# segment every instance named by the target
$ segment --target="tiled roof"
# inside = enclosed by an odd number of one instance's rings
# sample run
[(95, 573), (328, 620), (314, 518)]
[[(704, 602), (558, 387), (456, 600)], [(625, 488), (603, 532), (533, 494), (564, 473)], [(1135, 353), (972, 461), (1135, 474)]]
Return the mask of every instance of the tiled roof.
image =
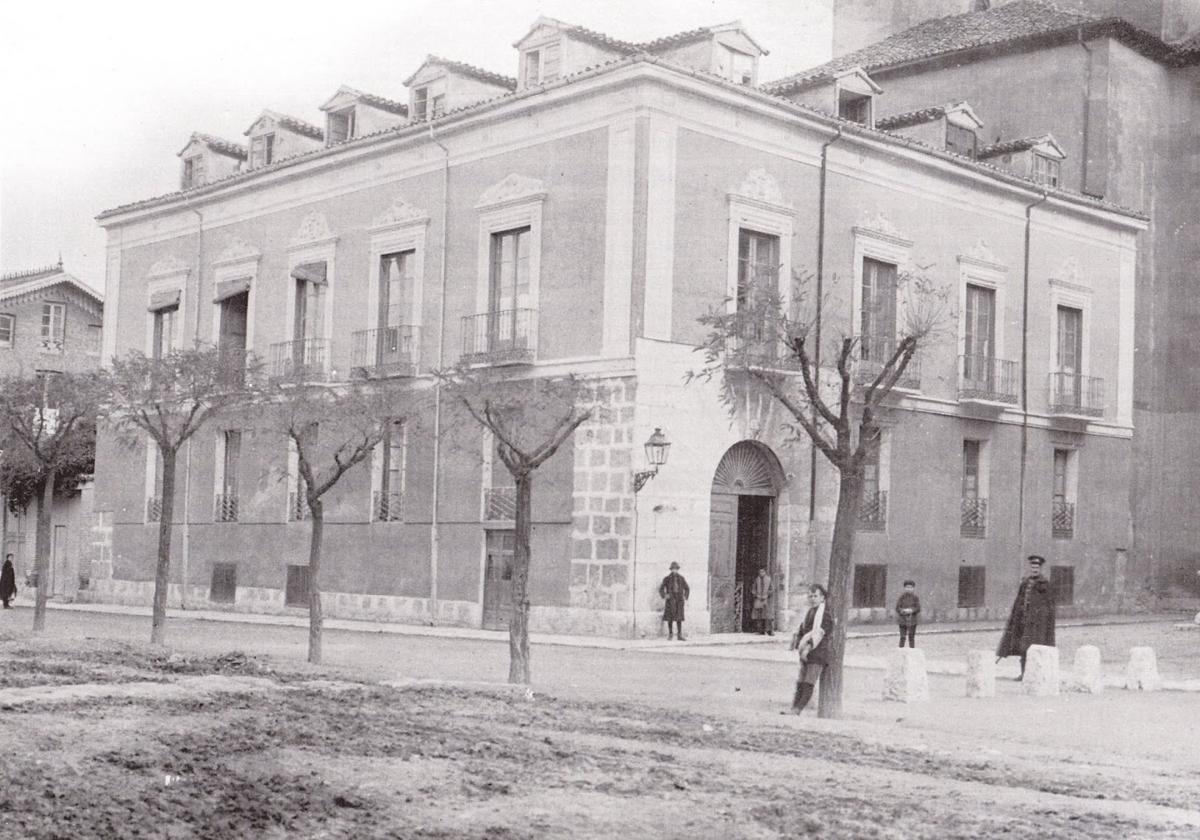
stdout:
[(408, 106), (400, 102), (370, 93), (362, 92), (358, 92), (358, 99), (364, 103), (378, 109), (402, 116), (408, 116)]
[(887, 117), (877, 118), (875, 122), (876, 128), (890, 131), (931, 122), (945, 116), (949, 106), (936, 106)]
[[(623, 55), (629, 55), (641, 52), (657, 53), (675, 47), (711, 38), (717, 31), (742, 28), (741, 21), (736, 21), (726, 24), (699, 27), (645, 42), (631, 42), (618, 39), (601, 32), (578, 25), (551, 18), (542, 17), (534, 24), (552, 26), (575, 38)], [(755, 42), (765, 55), (768, 52)]]
[[(251, 128), (264, 117), (270, 117), (278, 124), (296, 133), (319, 140), (324, 140), (324, 131), (317, 126), (295, 117), (277, 112), (268, 109), (263, 111), (255, 121), (251, 124)], [(244, 133), (249, 134), (250, 128)]]
[(966, 51), (1015, 47), (1048, 39), (1112, 37), (1155, 60), (1170, 61), (1179, 53), (1153, 36), (1117, 18), (1101, 18), (1060, 8), (1047, 0), (1019, 0), (992, 9), (929, 20), (872, 45), (839, 57), (830, 62), (764, 85), (764, 89), (772, 93), (783, 94), (827, 81), (837, 72), (858, 66), (871, 71)]
[(237, 143), (220, 138), (216, 136), (200, 132), (193, 132), (184, 148), (178, 154), (183, 153), (191, 143), (198, 140), (215, 152), (242, 160), (247, 159), (247, 151), (245, 147)]
[(103, 305), (103, 295), (71, 274), (64, 271), (61, 260), (55, 266), (13, 272), (0, 275), (0, 299), (14, 299), (39, 290), (64, 284), (72, 286), (95, 301), (99, 305)]
[(7, 286), (27, 282), (63, 272), (61, 259), (57, 264), (39, 268), (18, 270), (0, 274), (0, 286)]
[[(860, 135), (920, 151), (927, 155), (985, 175), (997, 181), (1030, 190), (1045, 191), (1065, 201), (1141, 220), (1147, 219), (1144, 213), (1062, 188), (1049, 188), (1000, 167), (956, 155), (905, 136), (886, 133), (844, 120), (820, 110), (779, 97), (745, 85), (736, 84), (712, 74), (679, 65), (659, 57), (641, 53), (607, 62), (567, 76), (552, 84), (534, 89), (505, 93), (484, 101), (455, 109), (435, 120), (434, 124), (450, 124), (463, 117), (479, 115), (493, 108), (534, 96), (544, 96), (546, 92), (639, 63), (653, 64), (783, 111), (839, 128), (848, 136)], [(414, 138), (425, 135), (428, 122), (418, 121), (388, 128), (329, 147), (307, 151), (256, 169), (244, 170), (186, 191), (191, 195), (206, 195), (219, 192), (233, 185), (264, 177), (268, 174), (328, 155), (339, 154), (390, 138)], [(168, 205), (184, 196), (183, 190), (121, 205), (101, 212), (96, 218), (100, 222), (123, 213)]]
[(979, 149), (977, 157), (982, 160), (994, 157), (1022, 152), (1047, 143), (1059, 148), (1051, 135), (1040, 135), (1040, 136), (1016, 139), (994, 143)]
[(461, 74), (511, 90), (515, 90), (517, 85), (517, 79), (486, 70), (466, 63), (447, 59), (430, 54), (410, 77), (404, 81), (405, 86), (409, 85), (419, 72), (429, 64), (437, 64)]
[(733, 21), (725, 24), (706, 26), (684, 31), (668, 36), (660, 38), (638, 45), (641, 50), (653, 53), (694, 42), (708, 39), (714, 36), (718, 31), (740, 30), (765, 56), (769, 52), (760, 45), (746, 33), (740, 21)]
[(599, 47), (627, 55), (641, 51), (644, 47), (639, 44), (620, 40), (603, 33), (581, 26), (557, 21), (552, 22), (558, 26), (566, 33), (579, 40), (587, 42)]

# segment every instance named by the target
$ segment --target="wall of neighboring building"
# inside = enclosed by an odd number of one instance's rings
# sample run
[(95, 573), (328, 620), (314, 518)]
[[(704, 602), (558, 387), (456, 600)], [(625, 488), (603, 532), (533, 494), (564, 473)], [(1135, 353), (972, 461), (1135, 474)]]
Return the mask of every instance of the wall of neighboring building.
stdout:
[[(80, 292), (63, 285), (35, 292), (16, 300), (0, 300), (0, 314), (15, 315), (15, 336), (11, 347), (0, 347), (0, 376), (32, 375), (39, 370), (55, 370), (79, 372), (98, 368), (100, 361), (101, 327), (102, 321), (97, 302), (85, 307)], [(42, 327), (43, 305), (50, 302), (67, 304), (63, 352), (48, 352), (42, 345)]]

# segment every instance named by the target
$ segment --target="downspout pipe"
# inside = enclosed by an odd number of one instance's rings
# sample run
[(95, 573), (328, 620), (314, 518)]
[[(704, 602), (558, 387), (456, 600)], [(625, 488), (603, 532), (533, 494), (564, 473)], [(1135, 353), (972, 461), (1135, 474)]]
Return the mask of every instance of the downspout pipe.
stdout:
[[(441, 381), (434, 378), (434, 414), (433, 437), (432, 509), (430, 543), (430, 586), (429, 607), (430, 625), (438, 624), (439, 603), (438, 590), (440, 492), (440, 451), (443, 398)], [(439, 274), (440, 291), (438, 309), (438, 337), (437, 370), (443, 370), (445, 362), (446, 306), (447, 284), (448, 245), (449, 159), (449, 149), (437, 138), (432, 119), (428, 126), (430, 140), (440, 148), (443, 155), (441, 217), (441, 252)]]
[[(839, 125), (836, 134), (822, 145), (819, 180), (816, 256), (816, 307), (814, 329), (814, 347), (813, 356), (816, 369), (816, 379), (819, 387), (821, 372), (822, 322), (824, 275), (825, 227), (827, 195), (828, 151), (832, 145), (840, 140), (844, 136), (843, 126)], [(817, 473), (817, 452), (815, 444), (810, 449), (810, 488), (809, 521), (813, 522), (816, 517)], [(817, 415), (814, 408), (814, 420)]]
[[(182, 514), (182, 523), (180, 569), (180, 609), (187, 609), (187, 586), (190, 551), (190, 496), (191, 482), (192, 440), (188, 438), (184, 460), (184, 500)], [(195, 340), (199, 341), (200, 336), (204, 246), (204, 217), (200, 210), (190, 207), (190, 211), (196, 215), (197, 222), (196, 269), (195, 300)]]
[(1021, 414), (1019, 500), (1018, 512), (1019, 540), (1024, 555), (1025, 543), (1025, 495), (1028, 453), (1029, 379), (1029, 307), (1030, 303), (1031, 223), (1033, 209), (1046, 202), (1049, 197), (1048, 191), (1043, 190), (1039, 199), (1025, 207), (1022, 295), (1021, 383)]

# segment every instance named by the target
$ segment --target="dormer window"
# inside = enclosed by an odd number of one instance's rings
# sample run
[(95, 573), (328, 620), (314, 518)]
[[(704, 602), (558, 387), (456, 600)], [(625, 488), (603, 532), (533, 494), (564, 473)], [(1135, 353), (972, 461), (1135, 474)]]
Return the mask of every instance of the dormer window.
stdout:
[(1061, 178), (1061, 164), (1059, 160), (1035, 152), (1032, 157), (1032, 179), (1041, 184), (1052, 187), (1059, 187)]
[(416, 88), (413, 92), (413, 116), (415, 120), (437, 119), (445, 114), (445, 94), (432, 91), (430, 86)]
[(195, 155), (185, 158), (183, 162), (182, 189), (189, 189), (205, 183), (205, 163), (203, 155)]
[(353, 138), (356, 133), (355, 111), (353, 107), (329, 113), (327, 119), (327, 130), (326, 134), (328, 144), (339, 143)]
[(845, 120), (867, 126), (872, 125), (872, 96), (855, 93), (847, 90), (840, 90), (838, 97), (838, 116)]
[(975, 131), (947, 121), (946, 128), (946, 151), (974, 159), (977, 155), (977, 136)]
[(273, 132), (251, 138), (250, 161), (250, 167), (255, 168), (271, 164), (274, 159), (274, 146), (275, 136)]
[(725, 69), (727, 78), (737, 84), (748, 85), (754, 85), (755, 65), (755, 57), (746, 53), (726, 47), (722, 47), (725, 53)]
[(559, 44), (551, 43), (536, 49), (527, 51), (524, 55), (524, 67), (525, 81), (526, 85), (547, 84), (557, 80), (560, 76), (561, 70), (561, 49)]

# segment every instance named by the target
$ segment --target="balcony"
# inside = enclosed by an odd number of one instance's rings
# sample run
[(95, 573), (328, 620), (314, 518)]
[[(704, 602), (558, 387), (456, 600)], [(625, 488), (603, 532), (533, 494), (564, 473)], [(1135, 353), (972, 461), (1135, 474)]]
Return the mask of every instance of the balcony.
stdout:
[(270, 344), (269, 351), (268, 373), (272, 378), (292, 380), (298, 382), (319, 382), (327, 380), (327, 367), (330, 350), (329, 341), (325, 339), (300, 339), (291, 341)]
[(238, 497), (236, 494), (229, 493), (216, 495), (214, 507), (214, 521), (227, 523), (230, 522), (237, 522), (239, 518), (239, 512)]
[(156, 496), (147, 498), (146, 503), (146, 523), (161, 522), (162, 512), (162, 501), (161, 497)]
[(971, 538), (985, 538), (986, 534), (987, 510), (987, 498), (962, 498), (961, 503), (961, 536)]
[(511, 487), (485, 488), (484, 503), (484, 521), (500, 521), (515, 520), (516, 496), (516, 487)]
[(62, 334), (47, 336), (43, 335), (39, 340), (38, 350), (42, 353), (60, 355), (65, 352), (65, 342)]
[(304, 521), (310, 518), (310, 511), (305, 497), (301, 494), (294, 492), (289, 494), (288, 513), (288, 522), (299, 522)]
[(245, 347), (221, 347), (219, 355), (218, 383), (220, 387), (235, 391), (244, 389), (249, 355)]
[(530, 364), (536, 359), (538, 311), (531, 309), (512, 309), (467, 316), (462, 319), (463, 342), (462, 361), (468, 364), (495, 365)]
[(881, 490), (873, 492), (863, 492), (860, 502), (857, 520), (857, 529), (864, 531), (882, 531), (886, 529), (887, 509), (887, 491)]
[(1052, 510), (1052, 537), (1059, 539), (1073, 539), (1075, 514), (1075, 504), (1062, 500), (1054, 500)]
[(968, 355), (959, 355), (959, 374), (958, 397), (960, 402), (976, 404), (988, 407), (1000, 408), (1017, 404), (1019, 389), (1019, 366), (1017, 362), (998, 359), (988, 355)]
[(788, 337), (780, 335), (781, 325), (772, 321), (739, 323), (735, 333), (727, 342), (727, 355), (731, 363), (748, 368), (783, 371), (800, 371), (800, 361), (790, 345)]
[(373, 521), (383, 522), (398, 521), (402, 519), (403, 508), (402, 503), (402, 494), (396, 493), (375, 491), (373, 495), (372, 510)]
[(354, 332), (352, 366), (355, 374), (367, 378), (408, 377), (416, 375), (420, 337), (420, 326), (403, 325)]
[(1086, 420), (1103, 416), (1105, 395), (1104, 379), (1067, 372), (1054, 372), (1049, 374), (1048, 410), (1051, 415), (1067, 418)]
[[(854, 371), (855, 380), (858, 385), (868, 386), (875, 380), (896, 351), (899, 342), (894, 335), (880, 336), (871, 333), (857, 336), (859, 343), (859, 355)], [(896, 388), (919, 391), (921, 379), (921, 361), (919, 352), (913, 355), (905, 369), (895, 383)]]

